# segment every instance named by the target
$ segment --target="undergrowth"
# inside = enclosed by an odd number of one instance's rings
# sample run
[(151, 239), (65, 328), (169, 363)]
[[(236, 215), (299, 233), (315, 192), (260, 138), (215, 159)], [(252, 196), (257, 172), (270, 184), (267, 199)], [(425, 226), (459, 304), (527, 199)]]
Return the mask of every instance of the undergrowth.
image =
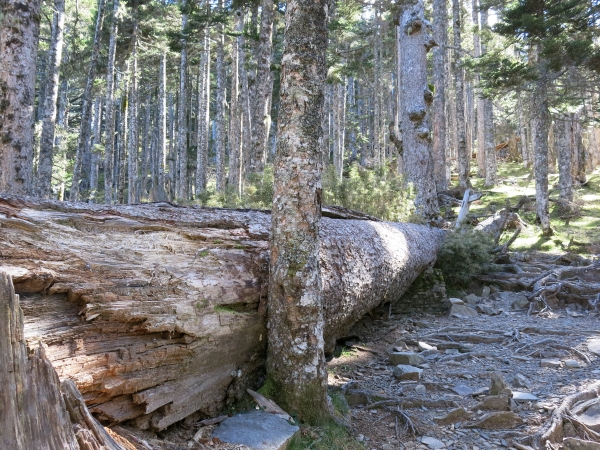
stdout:
[(299, 432), (293, 439), (287, 450), (304, 450), (308, 449), (315, 450), (364, 450), (364, 445), (354, 439), (351, 435), (346, 427), (337, 424), (332, 421), (318, 427), (302, 426)]

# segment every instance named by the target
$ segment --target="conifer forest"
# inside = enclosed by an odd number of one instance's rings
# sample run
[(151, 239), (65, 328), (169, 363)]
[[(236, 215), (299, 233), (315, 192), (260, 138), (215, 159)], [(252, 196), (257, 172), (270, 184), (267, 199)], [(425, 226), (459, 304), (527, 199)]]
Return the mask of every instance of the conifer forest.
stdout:
[(123, 0), (0, 0), (0, 450), (192, 449), (566, 449), (600, 449), (600, 22), (599, 0)]

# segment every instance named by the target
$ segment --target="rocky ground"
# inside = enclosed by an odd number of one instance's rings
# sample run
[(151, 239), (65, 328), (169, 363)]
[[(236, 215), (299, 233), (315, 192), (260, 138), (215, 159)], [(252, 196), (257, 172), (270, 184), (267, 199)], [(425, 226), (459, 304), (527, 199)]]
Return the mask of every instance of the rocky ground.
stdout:
[[(373, 450), (410, 449), (530, 449), (527, 437), (547, 428), (553, 414), (569, 396), (586, 391), (600, 379), (600, 328), (594, 293), (600, 278), (600, 264), (577, 257), (538, 255), (534, 258), (512, 255), (510, 271), (499, 271), (485, 277), (486, 283), (475, 292), (452, 300), (454, 304), (449, 316), (420, 315), (383, 317), (368, 316), (355, 325), (351, 334), (340, 343), (338, 355), (329, 362), (329, 384), (334, 403), (340, 409), (346, 409), (353, 447)], [(126, 435), (141, 448), (152, 449), (214, 448), (242, 449), (246, 447), (226, 445), (210, 437), (214, 426), (203, 426), (189, 422), (171, 428), (160, 436), (149, 434), (145, 436), (122, 429), (116, 431)], [(563, 442), (561, 435), (553, 448), (578, 449), (600, 449), (600, 444), (579, 445), (578, 438), (599, 439), (594, 430), (600, 430), (600, 407), (596, 403), (585, 412), (570, 407), (566, 412), (571, 421), (565, 425), (562, 435), (574, 438)]]

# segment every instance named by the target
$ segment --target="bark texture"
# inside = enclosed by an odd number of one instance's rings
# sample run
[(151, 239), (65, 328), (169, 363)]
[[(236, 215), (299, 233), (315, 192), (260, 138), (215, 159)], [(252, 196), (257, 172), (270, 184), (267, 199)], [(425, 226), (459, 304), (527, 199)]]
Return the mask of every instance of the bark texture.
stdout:
[(433, 79), (435, 91), (432, 110), (433, 120), (433, 142), (434, 176), (437, 191), (442, 191), (447, 189), (448, 185), (448, 181), (446, 173), (446, 115), (445, 111), (446, 105), (446, 73), (445, 69), (446, 61), (446, 55), (448, 16), (446, 0), (434, 0), (433, 7), (433, 35), (437, 46), (432, 49), (433, 57)]
[(45, 89), (45, 96), (44, 115), (40, 143), (40, 150), (37, 173), (37, 191), (38, 195), (45, 198), (49, 198), (52, 194), (51, 185), (52, 180), (53, 156), (54, 151), (58, 93), (59, 89), (59, 70), (62, 59), (63, 42), (65, 15), (65, 0), (55, 0), (49, 54), (47, 79)]
[(30, 194), (32, 189), (34, 108), (35, 92), (36, 61), (40, 16), (40, 1), (5, 0), (0, 3), (0, 75), (0, 192), (8, 192), (18, 195)]
[(115, 135), (116, 131), (115, 118), (115, 101), (114, 97), (115, 83), (115, 64), (117, 21), (117, 13), (119, 0), (113, 0), (113, 14), (111, 24), (110, 38), (108, 54), (106, 85), (106, 128), (105, 149), (104, 172), (104, 200), (106, 204), (111, 204), (113, 200), (113, 188), (115, 184), (114, 168), (115, 152)]
[(180, 70), (180, 76), (177, 120), (178, 124), (177, 135), (178, 163), (176, 183), (176, 197), (183, 201), (187, 201), (189, 196), (188, 181), (187, 127), (188, 80), (187, 69), (188, 63), (186, 30), (188, 18), (186, 10), (187, 6), (187, 0), (181, 0), (182, 16), (181, 30), (182, 36), (180, 40), (181, 49)]
[(268, 350), (267, 369), (268, 375), (276, 390), (278, 401), (283, 408), (297, 414), (304, 421), (316, 423), (328, 416), (327, 389), (327, 377), (324, 348), (324, 323), (319, 252), (319, 234), (321, 215), (321, 170), (322, 123), (325, 81), (327, 74), (326, 52), (328, 40), (327, 23), (327, 0), (292, 0), (287, 3), (281, 79), (280, 109), (278, 119), (277, 149), (274, 166), (274, 187), (268, 309)]
[[(206, 416), (216, 416), (228, 401), (243, 395), (246, 387), (256, 388), (264, 372), (267, 332), (264, 314), (268, 280), (270, 219), (268, 212), (182, 207), (166, 203), (112, 206), (0, 197), (1, 249), (0, 270), (12, 274), (17, 292), (27, 295), (22, 301), (27, 340), (41, 340), (46, 346), (46, 352), (61, 378), (74, 380), (91, 410), (102, 419), (115, 423), (133, 419), (140, 428), (163, 429), (197, 411)], [(418, 225), (324, 218), (320, 223), (320, 261), (325, 321), (324, 336), (327, 352), (333, 352), (336, 337), (344, 335), (353, 323), (377, 305), (397, 300), (422, 270), (434, 262), (443, 232)]]
[(415, 207), (416, 213), (427, 219), (437, 216), (439, 212), (436, 189), (434, 179), (434, 169), (429, 118), (429, 108), (433, 99), (433, 95), (428, 86), (427, 77), (427, 53), (435, 44), (431, 36), (431, 25), (424, 19), (424, 6), (421, 0), (405, 0), (401, 5), (400, 28), (399, 32), (401, 96), (402, 113), (402, 130), (405, 170), (408, 180), (413, 183), (416, 189)]
[(0, 271), (0, 364), (3, 369), (0, 374), (2, 408), (0, 412), (0, 448), (18, 450), (42, 449), (47, 450), (123, 450), (123, 447), (114, 442), (104, 429), (90, 414), (76, 386), (70, 380), (60, 383), (59, 378), (50, 361), (46, 358), (44, 347), (38, 344), (31, 348), (26, 345), (24, 329), (23, 313), (10, 276)]
[[(217, 26), (217, 43), (216, 66), (216, 116), (214, 119), (216, 127), (215, 145), (216, 163), (216, 192), (223, 192), (225, 189), (226, 173), (225, 172), (225, 160), (226, 156), (225, 139), (226, 103), (226, 73), (224, 57), (224, 47), (225, 43), (224, 34), (224, 27), (222, 23)], [(222, 13), (223, 1), (219, 0), (219, 12)]]
[(570, 135), (571, 128), (570, 117), (564, 114), (558, 117), (555, 121), (555, 145), (557, 149), (560, 192), (560, 201), (566, 206), (570, 204), (573, 200), (573, 181), (571, 172), (572, 160), (572, 151)]

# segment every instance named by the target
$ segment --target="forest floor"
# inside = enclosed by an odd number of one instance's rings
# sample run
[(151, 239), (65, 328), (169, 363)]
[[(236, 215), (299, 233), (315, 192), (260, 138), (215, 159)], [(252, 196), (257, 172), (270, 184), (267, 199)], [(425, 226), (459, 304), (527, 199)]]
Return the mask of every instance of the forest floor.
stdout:
[[(581, 273), (565, 274), (564, 268), (571, 266), (576, 273), (581, 261), (597, 260), (600, 253), (600, 170), (589, 176), (587, 184), (576, 189), (575, 211), (567, 215), (555, 208), (551, 215), (555, 235), (549, 238), (540, 238), (533, 206), (524, 205), (518, 213), (528, 225), (511, 247), (511, 257), (516, 273), (488, 274), (468, 292), (454, 294), (472, 306), (484, 306), (494, 315), (480, 314), (474, 317), (460, 317), (423, 315), (382, 317), (368, 316), (355, 325), (352, 333), (356, 338), (345, 343), (339, 354), (328, 363), (329, 382), (333, 403), (350, 420), (349, 433), (340, 427), (302, 427), (300, 437), (292, 444), (291, 449), (340, 450), (367, 449), (374, 450), (443, 448), (478, 450), (502, 448), (523, 449), (521, 439), (534, 433), (550, 420), (554, 412), (568, 396), (586, 389), (600, 379), (600, 358), (587, 345), (600, 340), (599, 312), (590, 310), (586, 303), (560, 300), (548, 289), (564, 278), (582, 280)], [(471, 208), (471, 214), (483, 217), (503, 208), (507, 200), (514, 206), (521, 198), (534, 194), (534, 185), (529, 172), (516, 164), (501, 165), (499, 185)], [(204, 427), (199, 434), (197, 427), (179, 424), (158, 435), (136, 435), (148, 444), (147, 448), (177, 450), (186, 448), (245, 449), (196, 437), (208, 438), (214, 426)], [(426, 359), (413, 363), (423, 370), (417, 380), (402, 379), (387, 355), (394, 351), (415, 352)], [(489, 389), (493, 376), (505, 382), (513, 397), (490, 397)], [(599, 293), (600, 265), (587, 279)], [(552, 274), (547, 285), (539, 284), (543, 274)], [(575, 430), (566, 426), (563, 434), (575, 436)], [(537, 288), (544, 301), (532, 294)], [(550, 186), (557, 182), (553, 175)], [(526, 394), (535, 396), (528, 401)]]

